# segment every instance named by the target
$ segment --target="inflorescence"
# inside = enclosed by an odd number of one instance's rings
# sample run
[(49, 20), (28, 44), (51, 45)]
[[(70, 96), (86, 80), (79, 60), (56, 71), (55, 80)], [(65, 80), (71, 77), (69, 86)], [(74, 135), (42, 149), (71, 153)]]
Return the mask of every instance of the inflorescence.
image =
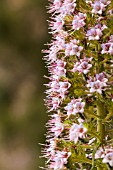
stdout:
[(47, 124), (48, 131), (46, 137), (47, 142), (43, 151), (43, 155), (47, 160), (45, 169), (50, 170), (102, 170), (106, 170), (113, 166), (113, 137), (112, 133), (113, 99), (113, 4), (112, 0), (50, 0), (50, 5), (48, 10), (51, 15), (49, 23), (50, 31), (52, 35), (52, 40), (50, 44), (48, 44), (48, 49), (43, 51), (48, 55), (43, 56), (48, 66), (49, 76), (49, 81), (46, 92), (47, 96), (45, 101), (50, 115), (50, 119)]

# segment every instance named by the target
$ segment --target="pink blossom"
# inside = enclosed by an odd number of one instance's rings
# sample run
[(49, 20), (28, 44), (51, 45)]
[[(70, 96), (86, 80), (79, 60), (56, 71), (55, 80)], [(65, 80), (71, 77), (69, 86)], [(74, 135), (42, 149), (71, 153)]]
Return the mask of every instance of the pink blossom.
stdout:
[(92, 13), (96, 14), (100, 14), (101, 15), (103, 11), (105, 11), (106, 6), (110, 3), (110, 0), (98, 0), (94, 1), (94, 4), (91, 3), (92, 8), (93, 6)]
[(55, 44), (59, 50), (62, 50), (65, 46), (65, 37), (64, 37), (61, 35), (57, 35), (55, 39), (56, 39)]
[(51, 62), (51, 66), (48, 66), (49, 70), (52, 75), (53, 79), (58, 79), (63, 76), (66, 76), (66, 69), (65, 68), (66, 62), (65, 62), (61, 60), (55, 60), (57, 61), (52, 64)]
[(50, 128), (49, 130), (51, 134), (52, 132), (54, 137), (58, 137), (64, 129), (64, 126), (62, 122), (61, 123), (61, 118), (59, 114), (55, 114), (51, 116), (52, 118), (53, 119), (49, 120), (48, 125)]
[(101, 82), (98, 80), (94, 82), (90, 82), (90, 93), (96, 92), (100, 94), (102, 93), (102, 87), (103, 87)]
[(81, 52), (83, 49), (83, 47), (81, 46), (77, 46), (79, 45), (73, 44), (72, 42), (68, 44), (66, 44), (65, 49), (65, 54), (66, 56), (75, 55), (79, 57), (80, 57)]
[(62, 4), (62, 0), (54, 0), (53, 5), (55, 10), (59, 10), (59, 8), (60, 8)]
[(100, 0), (101, 4), (102, 3), (106, 6), (110, 4), (111, 2), (111, 0)]
[(51, 4), (49, 8), (49, 12), (51, 13), (55, 11), (57, 13), (58, 13), (60, 8), (62, 5), (62, 0), (54, 0), (53, 3), (54, 4)]
[(88, 30), (86, 36), (87, 36), (89, 40), (99, 40), (102, 35), (102, 31), (101, 30), (97, 28), (98, 29), (94, 28), (90, 28), (92, 29)]
[(76, 62), (74, 65), (74, 69), (73, 67), (72, 72), (78, 71), (82, 73), (87, 74), (90, 70), (90, 69), (92, 66), (92, 64), (87, 63), (92, 60), (92, 58), (88, 59), (89, 58), (83, 58), (85, 59), (81, 59), (80, 62)]
[(66, 112), (67, 110), (67, 114), (69, 117), (72, 113), (73, 115), (74, 109), (73, 104), (72, 103), (68, 103), (68, 104), (65, 108)]
[[(87, 163), (93, 161), (93, 166), (88, 164), (88, 169), (97, 168), (101, 163), (106, 163), (113, 167), (113, 148), (105, 145), (110, 145), (110, 138), (109, 134), (101, 140), (105, 141), (101, 143), (99, 143), (96, 134), (96, 133), (101, 134), (99, 128), (97, 128), (99, 121), (98, 117), (94, 119), (93, 124), (89, 121), (93, 119), (94, 115), (87, 116), (86, 111), (88, 114), (92, 110), (93, 113), (97, 114), (95, 99), (101, 100), (102, 97), (106, 96), (106, 100), (113, 100), (112, 89), (111, 85), (113, 80), (109, 77), (112, 72), (112, 62), (113, 48), (113, 35), (109, 32), (111, 19), (110, 14), (112, 14), (112, 7), (111, 0), (85, 0), (83, 4), (77, 0), (49, 0), (50, 3), (49, 12), (52, 13), (50, 22), (49, 23), (51, 31), (53, 37), (51, 43), (48, 43), (49, 50), (44, 50), (47, 54), (44, 59), (46, 59), (49, 72), (49, 82), (47, 85), (46, 96), (46, 102), (49, 112), (52, 111), (50, 119), (46, 125), (48, 129), (47, 138), (47, 143), (44, 152), (47, 159), (47, 169), (56, 170), (61, 170), (73, 168), (78, 169), (87, 169), (86, 161)], [(80, 150), (81, 146), (84, 151), (82, 159), (86, 159), (82, 162), (76, 159), (76, 155), (73, 151), (79, 155)], [(74, 92), (78, 89), (81, 82), (85, 88), (80, 90), (80, 95)], [(95, 42), (99, 43), (99, 49), (93, 49), (93, 43), (95, 47)], [(109, 108), (112, 102), (106, 111), (106, 116), (109, 117)], [(93, 151), (98, 148), (96, 152), (94, 156)], [(68, 164), (68, 159), (71, 155), (72, 151), (72, 157), (70, 158)], [(89, 133), (93, 128), (94, 133)], [(72, 161), (73, 167), (69, 167)], [(98, 65), (101, 60), (103, 64)], [(110, 22), (105, 21), (106, 17)], [(83, 38), (79, 34), (83, 34)], [(104, 123), (103, 119), (100, 123)], [(85, 93), (81, 93), (84, 90), (85, 90)], [(107, 124), (105, 124), (106, 128), (107, 130)], [(107, 62), (105, 61), (107, 56)], [(105, 68), (106, 72), (103, 71)], [(102, 166), (104, 169), (104, 164)], [(106, 54), (108, 55), (101, 55)]]
[(113, 167), (113, 148), (109, 147), (101, 148), (101, 147), (96, 151), (95, 158), (96, 159), (102, 158), (103, 159), (102, 162), (105, 163), (109, 163), (109, 165)]
[(101, 53), (104, 54), (108, 54), (113, 55), (113, 42), (109, 42), (101, 45), (102, 49)]
[(60, 95), (62, 99), (64, 99), (66, 94), (67, 94), (69, 87), (70, 89), (71, 84), (69, 82), (65, 81), (63, 82), (59, 82), (59, 86), (60, 86), (58, 90), (57, 91)]
[(91, 28), (87, 31), (86, 37), (87, 36), (89, 40), (99, 40), (102, 35), (102, 31), (107, 28), (105, 25), (97, 24), (98, 25), (94, 25), (96, 26)]
[(71, 153), (70, 152), (62, 151), (56, 151), (56, 153), (54, 157), (53, 156), (52, 161), (50, 165), (50, 168), (54, 168), (52, 169), (57, 170), (64, 169), (64, 165), (67, 164), (67, 159), (70, 157)]
[(113, 152), (110, 152), (106, 154), (103, 160), (103, 163), (109, 163), (110, 166), (113, 167)]
[(105, 150), (104, 152), (103, 148), (98, 148), (100, 149), (96, 151), (95, 155), (95, 159), (102, 158), (104, 158), (105, 154)]
[(86, 18), (86, 14), (80, 13), (77, 14), (79, 15), (75, 15), (73, 20), (72, 25), (74, 30), (78, 30), (82, 27), (85, 26), (85, 22), (84, 21)]
[(85, 73), (83, 74), (87, 74), (90, 70), (89, 70), (92, 66), (92, 64), (88, 64), (88, 62), (84, 61), (78, 66), (78, 69), (79, 71)]
[(96, 74), (95, 78), (100, 81), (101, 81), (103, 86), (106, 86), (106, 84), (108, 80), (106, 77), (106, 74), (103, 72), (99, 74)]
[(112, 43), (106, 43), (101, 45), (102, 49), (101, 53), (104, 54), (109, 54), (110, 50), (109, 52), (111, 44)]
[(81, 99), (73, 99), (73, 101), (72, 99), (70, 103), (68, 103), (68, 104), (65, 108), (66, 112), (67, 110), (67, 115), (70, 116), (71, 114), (76, 115), (78, 113), (83, 113), (84, 111), (85, 102), (81, 102)]
[(66, 14), (70, 14), (74, 12), (76, 6), (76, 2), (75, 4), (76, 0), (64, 0), (64, 2), (60, 10), (60, 12), (66, 15)]
[(101, 74), (96, 74), (95, 78), (93, 79), (88, 80), (87, 88), (88, 87), (90, 87), (90, 93), (92, 93), (97, 92), (97, 93), (101, 94), (104, 89), (107, 85), (108, 84), (106, 84), (108, 80), (109, 79), (105, 78), (105, 74), (103, 73), (99, 73)]
[(53, 33), (57, 32), (61, 32), (59, 31), (63, 30), (64, 20), (63, 16), (57, 15), (59, 16), (57, 16), (53, 19), (56, 20), (52, 23), (51, 24), (52, 27), (51, 28), (53, 31)]
[(56, 97), (52, 97), (51, 100), (51, 107), (50, 111), (55, 110), (56, 110), (61, 102), (62, 101), (58, 98), (60, 97), (55, 96)]
[(56, 121), (54, 126), (52, 127), (51, 132), (54, 132), (55, 137), (58, 137), (64, 129), (64, 125), (59, 121)]
[(102, 14), (102, 13), (105, 9), (105, 5), (99, 1), (95, 1), (93, 5), (92, 3), (93, 10), (92, 8), (92, 13), (98, 14)]
[(69, 136), (69, 138), (72, 142), (73, 140), (75, 144), (76, 143), (78, 142), (78, 138), (84, 138), (87, 131), (87, 130), (84, 126), (83, 124), (79, 124), (79, 125), (75, 123), (74, 122), (70, 129)]
[(49, 139), (49, 144), (47, 150), (46, 148), (46, 153), (47, 157), (51, 158), (50, 157), (50, 156), (54, 156), (55, 154), (55, 150), (57, 143), (56, 145), (56, 140), (54, 138), (50, 138), (52, 139)]

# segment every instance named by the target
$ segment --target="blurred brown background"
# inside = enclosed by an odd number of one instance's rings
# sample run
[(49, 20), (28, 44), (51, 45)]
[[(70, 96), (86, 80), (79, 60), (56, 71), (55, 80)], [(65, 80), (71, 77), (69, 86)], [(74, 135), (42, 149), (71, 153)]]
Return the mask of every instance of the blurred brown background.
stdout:
[(41, 49), (46, 48), (44, 45), (49, 40), (49, 36), (47, 32), (47, 28), (48, 26), (46, 21), (48, 17), (46, 13), (47, 0), (0, 0), (0, 170), (39, 170), (39, 166), (44, 166), (44, 159), (39, 159), (40, 151), (40, 147), (37, 143), (44, 143), (44, 134), (46, 129), (44, 127), (45, 123), (47, 120), (47, 115), (43, 100), (45, 87), (44, 88), (43, 84), (46, 80), (42, 77), (46, 72), (42, 58)]

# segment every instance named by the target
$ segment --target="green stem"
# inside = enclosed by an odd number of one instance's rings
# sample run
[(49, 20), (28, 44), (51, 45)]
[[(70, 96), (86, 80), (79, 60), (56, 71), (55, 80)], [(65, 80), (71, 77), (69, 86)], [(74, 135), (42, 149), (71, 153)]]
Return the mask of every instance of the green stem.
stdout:
[[(99, 117), (97, 120), (97, 131), (99, 134), (100, 138), (101, 139), (97, 141), (102, 144), (103, 144), (105, 139), (105, 125), (103, 123), (103, 119), (104, 119), (106, 114), (105, 107), (103, 102), (98, 101), (97, 104), (97, 114)], [(102, 170), (102, 167), (97, 167), (97, 170)]]
[(106, 113), (105, 115), (105, 110), (104, 103), (103, 103), (99, 101), (97, 103), (97, 114), (99, 117), (97, 120), (97, 132), (98, 132), (100, 137), (100, 141), (99, 141), (102, 145), (104, 143), (105, 135), (105, 126), (103, 122), (103, 118), (104, 120)]

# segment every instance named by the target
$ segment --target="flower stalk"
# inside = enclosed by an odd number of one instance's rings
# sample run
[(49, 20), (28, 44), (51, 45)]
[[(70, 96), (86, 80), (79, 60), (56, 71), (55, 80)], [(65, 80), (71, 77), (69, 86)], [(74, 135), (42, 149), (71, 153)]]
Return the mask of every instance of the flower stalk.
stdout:
[(97, 120), (97, 132), (98, 132), (100, 137), (100, 141), (97, 141), (103, 145), (105, 142), (105, 125), (102, 121), (102, 119), (103, 121), (106, 115), (105, 110), (104, 103), (103, 103), (99, 101), (97, 103), (97, 114), (99, 117)]
[(50, 4), (48, 8), (51, 15), (49, 23), (50, 28), (50, 32), (52, 35), (52, 41), (48, 45), (48, 49), (43, 52), (47, 54), (44, 57), (48, 66), (49, 78), (49, 82), (47, 85), (46, 95), (47, 95), (45, 102), (47, 106), (50, 118), (46, 125), (48, 130), (46, 136), (46, 144), (43, 150), (43, 155), (47, 160), (45, 169), (50, 170), (107, 170), (113, 167), (113, 134), (111, 129), (113, 128), (113, 26), (113, 4), (112, 0), (49, 0)]

